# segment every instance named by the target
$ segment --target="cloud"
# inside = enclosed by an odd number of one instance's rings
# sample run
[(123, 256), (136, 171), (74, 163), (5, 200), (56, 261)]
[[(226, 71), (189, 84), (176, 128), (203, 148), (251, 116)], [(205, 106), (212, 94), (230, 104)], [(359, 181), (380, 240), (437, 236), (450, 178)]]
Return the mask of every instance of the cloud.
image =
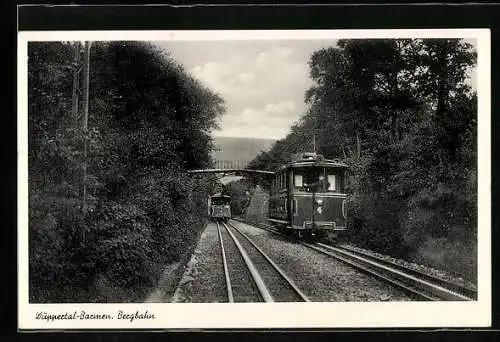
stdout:
[(242, 73), (244, 74), (239, 74), (236, 79), (237, 82), (235, 83), (252, 84), (255, 78), (255, 75), (252, 73)]
[(215, 90), (224, 90), (224, 86), (231, 77), (234, 77), (235, 71), (231, 63), (224, 63), (211, 61), (206, 63), (202, 65), (198, 65), (191, 70), (192, 74), (203, 81), (209, 86), (220, 89)]
[(267, 104), (260, 108), (244, 108), (239, 114), (225, 117), (221, 125), (221, 130), (216, 134), (222, 136), (243, 137), (248, 137), (250, 131), (252, 137), (265, 138), (282, 138), (288, 133), (291, 125), (301, 116), (302, 112), (297, 110), (297, 107), (292, 100)]
[[(309, 75), (308, 61), (312, 53), (320, 49), (337, 45), (337, 39), (319, 40), (222, 40), (217, 41), (158, 41), (157, 44), (166, 50), (190, 72), (204, 84), (222, 96), (226, 102), (227, 113), (221, 118), (220, 125), (222, 130), (213, 133), (216, 135), (250, 137), (283, 138), (289, 130), (291, 125), (307, 110), (304, 101), (304, 93), (312, 84)], [(475, 67), (471, 73), (470, 83), (475, 88), (477, 80)], [(472, 41), (473, 46), (477, 43)]]
[(268, 52), (260, 52), (257, 57), (255, 62), (258, 68), (264, 69), (276, 64), (283, 60), (286, 60), (293, 52), (292, 48), (284, 47), (274, 48)]
[(289, 113), (293, 112), (296, 108), (296, 107), (293, 101), (283, 101), (285, 102), (281, 102), (274, 104), (270, 104), (266, 105), (265, 110), (266, 114), (270, 116), (289, 116)]
[(260, 68), (262, 69), (267, 67), (269, 63), (270, 58), (270, 54), (265, 52), (261, 52), (257, 57), (256, 61), (256, 65)]
[[(226, 58), (219, 61), (212, 61), (197, 65), (190, 70), (192, 74), (224, 97), (226, 101), (227, 113), (221, 120), (222, 134), (228, 136), (229, 132), (238, 132), (242, 134), (241, 129), (234, 125), (243, 125), (247, 128), (246, 132), (247, 136), (262, 135), (262, 131), (266, 131), (270, 138), (281, 138), (289, 129), (290, 121), (298, 118), (305, 110), (305, 105), (303, 100), (306, 89), (310, 87), (309, 73), (306, 59), (292, 59), (294, 52), (290, 47), (269, 45), (266, 49), (261, 49), (252, 53), (245, 51), (231, 51), (231, 57)], [(287, 125), (283, 127), (268, 128), (270, 120), (276, 125)], [(259, 123), (267, 125), (260, 132), (256, 132)], [(256, 122), (252, 124), (244, 120), (250, 120), (250, 116)], [(230, 118), (237, 117), (246, 118), (236, 121)], [(276, 121), (277, 116), (283, 118), (281, 121)]]

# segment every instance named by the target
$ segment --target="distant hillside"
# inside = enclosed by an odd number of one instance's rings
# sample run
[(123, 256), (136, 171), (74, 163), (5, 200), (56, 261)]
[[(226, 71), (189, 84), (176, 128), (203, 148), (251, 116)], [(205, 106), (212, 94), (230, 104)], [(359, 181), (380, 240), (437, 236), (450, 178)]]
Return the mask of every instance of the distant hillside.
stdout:
[(269, 150), (276, 140), (269, 139), (247, 138), (223, 137), (215, 137), (214, 142), (216, 149), (211, 156), (219, 163), (218, 167), (222, 167), (222, 164), (230, 162), (236, 162), (240, 167), (254, 159), (262, 150)]

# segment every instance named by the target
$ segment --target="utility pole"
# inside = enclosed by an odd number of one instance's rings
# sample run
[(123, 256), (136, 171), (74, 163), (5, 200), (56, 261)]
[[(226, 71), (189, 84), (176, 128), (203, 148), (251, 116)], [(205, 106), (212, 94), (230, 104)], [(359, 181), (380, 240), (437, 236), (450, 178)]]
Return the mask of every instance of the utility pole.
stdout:
[(81, 49), (80, 42), (75, 42), (74, 46), (73, 75), (73, 80), (72, 103), (72, 118), (76, 124), (79, 114), (79, 94), (80, 90), (79, 81), (79, 75), (81, 71), (80, 60), (80, 55)]
[(315, 133), (313, 130), (313, 152), (316, 153), (316, 149), (315, 138)]
[(83, 116), (82, 125), (84, 136), (84, 152), (83, 175), (83, 213), (85, 217), (87, 213), (87, 188), (86, 184), (87, 172), (87, 165), (88, 131), (88, 119), (89, 85), (89, 75), (90, 53), (90, 42), (86, 41), (84, 45), (83, 77)]

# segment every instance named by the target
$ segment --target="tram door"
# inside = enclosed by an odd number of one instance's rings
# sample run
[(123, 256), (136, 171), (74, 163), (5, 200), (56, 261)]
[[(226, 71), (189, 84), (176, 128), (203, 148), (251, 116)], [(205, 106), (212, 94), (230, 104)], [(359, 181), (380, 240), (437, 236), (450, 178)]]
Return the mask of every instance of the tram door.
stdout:
[(294, 191), (293, 190), (294, 184), (293, 173), (291, 168), (285, 171), (286, 173), (288, 182), (287, 183), (287, 220), (290, 226), (293, 226), (293, 217), (295, 208), (295, 204), (293, 195)]

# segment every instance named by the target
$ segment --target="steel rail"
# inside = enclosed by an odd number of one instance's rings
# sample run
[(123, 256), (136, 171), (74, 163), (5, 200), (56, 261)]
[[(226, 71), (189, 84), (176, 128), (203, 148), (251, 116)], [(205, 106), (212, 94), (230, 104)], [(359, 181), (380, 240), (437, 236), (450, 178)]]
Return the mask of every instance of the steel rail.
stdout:
[(261, 248), (257, 246), (253, 240), (252, 240), (244, 233), (233, 224), (229, 223), (228, 225), (234, 229), (248, 241), (265, 259), (273, 268), (288, 284), (303, 301), (308, 302), (312, 301), (299, 289), (299, 288), (287, 274), (265, 253)]
[(224, 247), (224, 245), (220, 228), (218, 221), (217, 223), (217, 227), (221, 248), (221, 252), (222, 256), (225, 279), (228, 297), (228, 302), (233, 303), (234, 299), (231, 282), (228, 269), (226, 255)]
[(393, 285), (416, 297), (424, 300), (437, 301), (440, 299), (430, 295), (424, 292), (411, 287), (406, 284), (387, 275), (382, 272), (380, 272), (376, 269), (369, 267), (369, 265), (364, 265), (334, 253), (315, 246), (311, 244), (301, 243), (305, 246), (328, 256), (332, 257), (349, 265), (355, 268)]
[(469, 287), (457, 284), (430, 274), (401, 265), (391, 260), (387, 260), (379, 256), (370, 254), (361, 250), (357, 250), (349, 246), (336, 245), (333, 247), (362, 256), (398, 270), (421, 279), (440, 286), (445, 288), (453, 292), (463, 295), (469, 299), (467, 300), (477, 300), (477, 291)]
[(402, 271), (398, 270), (391, 266), (388, 266), (376, 261), (371, 260), (368, 258), (346, 251), (344, 251), (338, 248), (321, 243), (317, 243), (316, 245), (343, 256), (369, 267), (371, 269), (375, 268), (378, 273), (390, 274), (391, 278), (395, 278), (404, 283), (415, 286), (421, 291), (428, 293), (437, 300), (442, 299), (450, 301), (469, 301), (472, 299), (441, 286), (419, 278)]
[[(394, 285), (414, 295), (423, 299), (435, 301), (443, 300), (452, 301), (470, 301), (475, 299), (445, 287), (457, 287), (458, 285), (440, 279), (439, 284), (433, 284), (430, 280), (419, 279), (417, 275), (411, 275), (412, 270), (403, 266), (395, 267), (385, 265), (381, 262), (371, 260), (367, 257), (358, 256), (353, 253), (336, 249), (336, 247), (327, 245), (322, 243), (310, 244), (299, 240), (302, 245), (334, 258), (350, 265)], [(264, 225), (260, 225), (250, 224), (256, 227), (284, 237), (291, 238), (291, 237)], [(247, 223), (242, 220), (238, 220), (241, 222)]]
[(251, 274), (254, 281), (258, 288), (260, 294), (265, 302), (274, 302), (274, 301), (270, 293), (258, 271), (248, 255), (237, 239), (224, 222), (223, 225), (234, 242), (244, 260), (245, 263)]
[[(351, 261), (346, 258), (339, 257), (339, 256), (309, 244), (296, 240), (305, 246), (318, 252), (334, 258), (364, 272), (376, 277), (397, 287), (402, 289), (408, 293), (410, 293), (413, 295), (426, 300), (436, 300), (438, 298), (430, 297), (426, 294), (421, 292), (417, 292), (413, 289), (407, 286), (401, 282), (395, 280), (369, 269), (357, 263)], [(268, 231), (272, 233), (290, 239), (294, 238), (284, 234), (278, 230), (274, 229), (272, 226), (260, 225), (259, 226), (252, 224), (252, 226)], [(241, 220), (236, 220), (247, 224), (249, 224)]]

